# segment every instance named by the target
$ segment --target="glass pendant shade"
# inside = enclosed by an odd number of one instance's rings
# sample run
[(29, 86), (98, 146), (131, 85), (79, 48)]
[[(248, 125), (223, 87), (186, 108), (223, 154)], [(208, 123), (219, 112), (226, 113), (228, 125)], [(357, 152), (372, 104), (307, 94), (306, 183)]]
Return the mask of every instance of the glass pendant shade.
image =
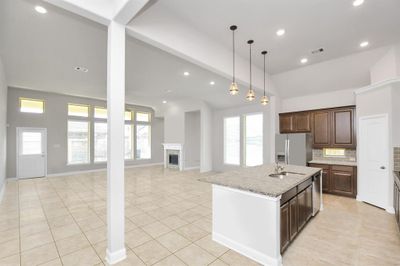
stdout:
[(261, 104), (263, 105), (267, 105), (269, 103), (269, 99), (268, 96), (264, 95), (261, 99)]
[(253, 101), (255, 98), (255, 93), (253, 89), (251, 88), (250, 88), (246, 96), (246, 99), (249, 101)]
[(238, 94), (239, 91), (238, 86), (236, 82), (232, 82), (230, 86), (230, 87), (229, 91), (231, 95), (235, 95)]

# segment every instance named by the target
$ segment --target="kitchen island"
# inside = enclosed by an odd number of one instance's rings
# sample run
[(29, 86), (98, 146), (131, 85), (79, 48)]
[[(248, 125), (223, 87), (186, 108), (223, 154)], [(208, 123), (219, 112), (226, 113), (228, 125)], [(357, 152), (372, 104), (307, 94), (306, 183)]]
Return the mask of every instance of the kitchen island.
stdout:
[(281, 253), (316, 212), (322, 208), (321, 182), (319, 180), (322, 169), (290, 165), (283, 165), (284, 169), (280, 171), (287, 175), (269, 176), (277, 173), (275, 164), (246, 168), (214, 175), (200, 180), (212, 184), (213, 230), (212, 234), (213, 240), (250, 258), (264, 265), (282, 265)]

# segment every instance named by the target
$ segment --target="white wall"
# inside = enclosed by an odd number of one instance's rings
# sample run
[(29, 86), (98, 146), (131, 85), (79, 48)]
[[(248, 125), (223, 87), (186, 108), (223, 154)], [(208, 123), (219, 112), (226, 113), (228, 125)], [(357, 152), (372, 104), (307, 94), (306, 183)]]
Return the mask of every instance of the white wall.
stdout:
[(6, 146), (7, 140), (6, 142), (7, 122), (7, 91), (8, 91), (5, 77), (5, 73), (1, 58), (0, 59), (0, 202), (1, 202), (5, 187), (6, 169)]
[(393, 136), (392, 138), (394, 147), (400, 147), (400, 83), (395, 83), (397, 84), (393, 85), (392, 92), (392, 112), (393, 116), (392, 118), (393, 124)]
[(371, 84), (374, 84), (379, 82), (382, 81), (395, 78), (397, 75), (396, 54), (394, 47), (393, 47), (379, 60), (377, 61), (375, 65), (372, 66), (370, 70)]
[[(274, 159), (274, 153), (275, 145), (274, 147), (275, 129), (275, 103), (273, 103), (274, 98), (271, 98), (272, 103), (266, 106), (262, 106), (261, 104), (257, 103), (241, 107), (219, 110), (214, 111), (213, 124), (213, 130), (212, 134), (213, 138), (213, 170), (218, 171), (225, 171), (237, 169), (239, 166), (224, 165), (224, 157), (223, 153), (224, 149), (223, 144), (224, 144), (223, 135), (223, 122), (225, 117), (236, 116), (244, 116), (245, 114), (258, 113), (263, 113), (264, 130), (263, 131), (263, 158), (264, 164), (270, 164)], [(241, 153), (243, 153), (243, 143), (241, 143)]]
[(308, 110), (326, 108), (345, 106), (354, 105), (355, 103), (354, 89), (347, 89), (345, 90), (340, 90), (324, 93), (308, 95), (297, 97), (282, 99), (281, 104), (281, 112), (287, 112)]
[(194, 111), (190, 112), (185, 112), (185, 135), (184, 154), (184, 158), (185, 162), (184, 164), (185, 168), (191, 168), (200, 166), (200, 137), (201, 133), (200, 122), (200, 111)]
[(212, 151), (213, 145), (212, 138), (213, 140), (212, 133), (212, 128), (213, 126), (212, 121), (213, 111), (209, 105), (203, 102), (201, 106), (200, 123), (201, 127), (200, 146), (200, 172), (207, 172), (212, 170), (212, 155), (213, 157)]

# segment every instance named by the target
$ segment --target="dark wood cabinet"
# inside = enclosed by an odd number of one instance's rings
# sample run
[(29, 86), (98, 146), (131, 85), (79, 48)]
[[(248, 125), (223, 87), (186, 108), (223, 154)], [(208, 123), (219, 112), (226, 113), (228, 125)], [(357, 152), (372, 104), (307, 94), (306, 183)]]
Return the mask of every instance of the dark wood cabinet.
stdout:
[(311, 219), (313, 210), (312, 201), (312, 182), (311, 178), (292, 189), (283, 194), (281, 198), (281, 241), (280, 248), (282, 253), (294, 239), (307, 223)]
[(330, 111), (317, 111), (313, 113), (313, 147), (316, 148), (320, 148), (329, 147), (331, 144), (331, 129), (330, 131), (331, 123), (331, 115)]
[(354, 108), (347, 108), (349, 109), (344, 109), (332, 110), (332, 140), (331, 147), (350, 148), (355, 148), (355, 144), (356, 144), (355, 140), (354, 117)]
[(394, 178), (394, 193), (393, 197), (395, 213), (396, 220), (400, 231), (400, 173), (396, 172)]
[(281, 238), (280, 242), (281, 242), (280, 246), (281, 250), (284, 250), (289, 245), (290, 241), (290, 219), (289, 202), (288, 202), (281, 206)]
[(309, 112), (299, 112), (297, 113), (290, 113), (280, 114), (280, 120), (279, 118), (280, 126), (280, 133), (306, 133), (311, 132), (311, 116)]
[(312, 133), (313, 137), (313, 148), (347, 148), (352, 149), (356, 148), (355, 111), (355, 107), (344, 107), (329, 109), (325, 109), (310, 111), (306, 111), (280, 114), (280, 133)]
[(317, 164), (309, 164), (310, 167), (322, 168), (323, 170), (322, 181), (323, 193), (327, 193), (345, 196), (351, 197), (355, 198), (357, 194), (357, 168), (350, 166), (329, 165)]

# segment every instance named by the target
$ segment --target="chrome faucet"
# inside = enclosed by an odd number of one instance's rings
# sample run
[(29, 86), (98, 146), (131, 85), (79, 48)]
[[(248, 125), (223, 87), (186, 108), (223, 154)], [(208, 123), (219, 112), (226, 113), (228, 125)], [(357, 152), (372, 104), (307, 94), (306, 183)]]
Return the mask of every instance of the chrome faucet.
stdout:
[(276, 162), (275, 169), (275, 173), (279, 173), (283, 171), (284, 169), (284, 167), (280, 165), (279, 166), (279, 162)]

